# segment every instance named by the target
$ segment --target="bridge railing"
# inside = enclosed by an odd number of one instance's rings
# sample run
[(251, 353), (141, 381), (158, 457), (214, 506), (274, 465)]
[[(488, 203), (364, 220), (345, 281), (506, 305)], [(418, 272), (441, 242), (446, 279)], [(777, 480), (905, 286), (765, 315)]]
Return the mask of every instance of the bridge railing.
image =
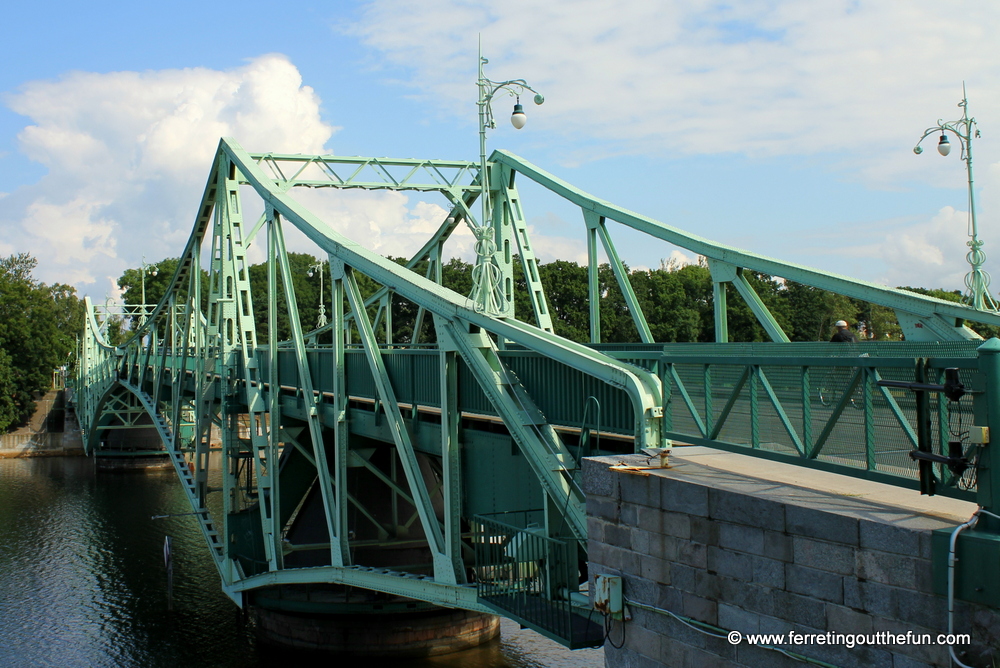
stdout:
[[(664, 433), (676, 442), (703, 445), (915, 488), (919, 487), (919, 465), (909, 455), (920, 447), (916, 395), (908, 390), (879, 386), (880, 381), (941, 383), (945, 368), (959, 368), (959, 378), (969, 390), (984, 386), (977, 351), (979, 341), (938, 343), (784, 344), (639, 344), (597, 345), (608, 355), (658, 373), (664, 385)], [(605, 433), (629, 434), (633, 425), (627, 394), (535, 352), (505, 349), (500, 356), (526, 388), (558, 387), (560, 391), (536, 391), (537, 402), (552, 424), (589, 427)], [(947, 457), (950, 443), (959, 442), (973, 466), (958, 476), (941, 463), (932, 465), (940, 485), (936, 493), (968, 499), (976, 498), (976, 448), (969, 441), (969, 431), (976, 421), (972, 392), (954, 402), (940, 393), (932, 394), (930, 418), (936, 453)], [(398, 400), (414, 408), (440, 409), (440, 384), (436, 375), (439, 351), (418, 346), (388, 348), (381, 352)], [(376, 399), (377, 393), (362, 350), (346, 350), (347, 390), (352, 397)], [(496, 415), (495, 409), (464, 364), (460, 364), (459, 407), (463, 412)], [(332, 359), (322, 345), (307, 349), (316, 392), (331, 392)], [(293, 350), (279, 351), (281, 385), (299, 386)], [(100, 360), (100, 383), (113, 382), (114, 356)], [(266, 370), (269, 362), (266, 346), (258, 349), (259, 368)], [(987, 424), (981, 414), (978, 424)]]
[[(931, 447), (936, 455), (949, 456), (949, 443), (959, 443), (963, 455), (969, 459), (970, 467), (958, 475), (942, 463), (933, 463), (937, 494), (976, 500), (979, 447), (969, 440), (973, 424), (987, 425), (987, 414), (974, 401), (985, 384), (977, 351), (979, 342), (953, 342), (945, 344), (901, 343), (848, 346), (833, 344), (679, 344), (664, 346), (659, 368), (665, 395), (664, 417), (666, 434), (675, 441), (708, 446), (920, 489), (920, 467), (910, 453)], [(928, 442), (921, 443), (917, 394), (905, 388), (880, 386), (879, 381), (942, 383), (945, 369), (958, 369), (959, 379), (971, 392), (953, 402), (940, 392), (930, 394)]]

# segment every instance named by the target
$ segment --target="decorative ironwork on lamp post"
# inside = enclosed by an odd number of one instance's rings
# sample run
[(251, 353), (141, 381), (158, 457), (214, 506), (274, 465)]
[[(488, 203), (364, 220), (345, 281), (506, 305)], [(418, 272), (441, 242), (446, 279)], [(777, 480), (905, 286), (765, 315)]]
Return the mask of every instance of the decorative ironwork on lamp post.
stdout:
[(961, 157), (966, 162), (968, 182), (969, 227), (968, 232), (970, 238), (967, 244), (970, 248), (966, 258), (972, 268), (965, 277), (966, 291), (965, 299), (970, 305), (979, 310), (998, 310), (998, 304), (989, 293), (990, 276), (982, 267), (987, 257), (982, 248), (983, 242), (979, 240), (976, 215), (972, 155), (972, 139), (981, 137), (975, 118), (969, 118), (966, 90), (963, 82), (963, 99), (957, 104), (963, 111), (963, 117), (955, 121), (948, 122), (938, 119), (937, 125), (929, 128), (925, 131), (913, 150), (918, 156), (923, 150), (919, 144), (929, 135), (939, 132), (938, 152), (943, 156), (947, 156), (952, 148), (947, 133), (953, 133), (958, 139), (961, 150)]
[(146, 295), (145, 286), (145, 277), (147, 272), (154, 278), (158, 272), (155, 264), (147, 264), (143, 255), (140, 269), (141, 277), (141, 301), (142, 303), (139, 324), (141, 326), (145, 324), (147, 317)]
[(111, 318), (112, 305), (114, 304), (114, 299), (106, 291), (104, 305), (104, 317), (99, 326), (101, 333), (107, 336), (108, 328), (108, 324)]
[(511, 119), (512, 125), (517, 129), (524, 128), (526, 117), (519, 96), (527, 91), (535, 93), (533, 100), (538, 106), (544, 102), (544, 97), (522, 79), (516, 79), (497, 82), (486, 78), (483, 67), (490, 61), (483, 57), (480, 45), (479, 53), (478, 92), (480, 159), (480, 173), (482, 218), (478, 225), (473, 225), (473, 233), (476, 238), (476, 265), (473, 269), (473, 285), (471, 297), (477, 311), (491, 315), (500, 315), (506, 308), (502, 287), (502, 273), (493, 261), (497, 249), (490, 191), (490, 182), (487, 159), (486, 130), (497, 128), (491, 105), (493, 98), (498, 92), (503, 91), (516, 100)]
[(325, 305), (323, 301), (323, 277), (325, 262), (321, 261), (317, 261), (316, 263), (310, 266), (307, 275), (311, 278), (315, 272), (319, 272), (320, 280), (319, 303), (318, 307), (317, 328), (325, 327), (328, 323), (325, 311)]

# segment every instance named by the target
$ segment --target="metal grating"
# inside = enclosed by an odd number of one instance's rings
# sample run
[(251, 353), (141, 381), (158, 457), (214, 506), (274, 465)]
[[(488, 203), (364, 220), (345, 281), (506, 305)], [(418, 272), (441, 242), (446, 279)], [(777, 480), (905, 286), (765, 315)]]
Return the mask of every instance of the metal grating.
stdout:
[(500, 613), (572, 649), (601, 646), (604, 640), (603, 627), (592, 619), (598, 614), (585, 604), (574, 605), (569, 594), (578, 591), (580, 579), (580, 558), (577, 541), (546, 537), (542, 510), (478, 515), (473, 519), (476, 585), (479, 601)]

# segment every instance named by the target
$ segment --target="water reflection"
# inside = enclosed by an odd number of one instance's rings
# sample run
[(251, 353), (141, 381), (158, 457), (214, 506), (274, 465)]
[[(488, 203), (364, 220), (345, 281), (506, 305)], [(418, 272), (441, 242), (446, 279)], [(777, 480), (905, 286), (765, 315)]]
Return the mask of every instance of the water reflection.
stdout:
[[(84, 458), (36, 458), (32, 459), (0, 459), (0, 667), (100, 668), (139, 667), (263, 668), (268, 666), (330, 664), (313, 656), (259, 647), (243, 622), (240, 610), (220, 592), (218, 577), (195, 521), (187, 516), (151, 521), (151, 515), (189, 512), (184, 495), (172, 472), (137, 474), (95, 474), (92, 461)], [(603, 650), (571, 651), (504, 619), (501, 640), (466, 652), (416, 661), (378, 662), (400, 668), (598, 668), (603, 666)], [(174, 609), (168, 613), (162, 547), (165, 534), (173, 539)]]

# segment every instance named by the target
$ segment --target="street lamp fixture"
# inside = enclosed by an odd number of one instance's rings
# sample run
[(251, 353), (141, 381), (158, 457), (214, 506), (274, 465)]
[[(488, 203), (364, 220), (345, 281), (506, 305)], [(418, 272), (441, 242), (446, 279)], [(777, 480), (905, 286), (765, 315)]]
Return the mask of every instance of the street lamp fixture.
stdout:
[(913, 150), (915, 154), (921, 154), (923, 150), (920, 144), (927, 136), (940, 132), (937, 148), (941, 156), (948, 156), (952, 147), (947, 133), (955, 135), (961, 149), (961, 157), (966, 162), (968, 185), (969, 225), (968, 230), (969, 240), (966, 244), (971, 248), (966, 256), (971, 268), (965, 279), (966, 288), (965, 301), (978, 310), (998, 310), (998, 304), (989, 293), (990, 276), (982, 267), (986, 259), (986, 254), (982, 249), (983, 243), (978, 237), (978, 232), (975, 205), (972, 153), (972, 140), (981, 136), (975, 119), (969, 117), (967, 98), (963, 82), (963, 100), (957, 104), (963, 111), (963, 117), (955, 121), (947, 122), (939, 119), (936, 126), (928, 128), (923, 134)]
[(323, 302), (323, 276), (325, 263), (321, 261), (317, 261), (316, 263), (310, 266), (306, 276), (313, 277), (315, 273), (319, 273), (320, 279), (319, 303), (318, 307), (317, 328), (325, 327), (328, 323), (325, 311), (325, 305)]
[(937, 146), (938, 151), (942, 156), (946, 156), (950, 153), (951, 147), (950, 143), (946, 135), (942, 134), (939, 139), (938, 148)]
[(501, 286), (503, 274), (493, 260), (497, 247), (496, 239), (497, 230), (493, 227), (489, 169), (487, 161), (487, 144), (486, 131), (497, 127), (491, 104), (495, 95), (503, 91), (516, 100), (511, 118), (511, 124), (517, 129), (522, 129), (528, 120), (519, 97), (527, 91), (535, 93), (533, 100), (536, 105), (541, 105), (545, 98), (522, 79), (516, 79), (497, 82), (486, 78), (483, 67), (490, 61), (482, 55), (481, 44), (479, 54), (478, 91), (480, 158), (480, 174), (482, 215), (478, 225), (473, 224), (473, 233), (477, 240), (475, 248), (477, 255), (476, 265), (473, 270), (473, 289), (471, 297), (477, 312), (493, 315), (503, 314), (507, 305)]

